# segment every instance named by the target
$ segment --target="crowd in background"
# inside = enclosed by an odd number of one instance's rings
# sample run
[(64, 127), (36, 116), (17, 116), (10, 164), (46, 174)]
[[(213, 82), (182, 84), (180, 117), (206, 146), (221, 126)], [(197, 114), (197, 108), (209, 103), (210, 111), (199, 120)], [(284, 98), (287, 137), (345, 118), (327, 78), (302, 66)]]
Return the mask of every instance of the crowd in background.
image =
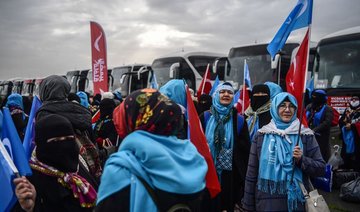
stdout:
[[(40, 98), (42, 105), (36, 114), (35, 129), (35, 148), (29, 161), (33, 175), (14, 179), (18, 201), (12, 211), (118, 211), (145, 211), (167, 210), (174, 206), (195, 211), (269, 211), (304, 210), (304, 198), (298, 184), (304, 184), (309, 190), (308, 179), (324, 175), (326, 163), (332, 154), (329, 139), (331, 123), (334, 117), (333, 108), (327, 105), (327, 96), (324, 90), (315, 90), (310, 93), (310, 101), (306, 108), (307, 126), (303, 125), (296, 116), (299, 109), (295, 98), (290, 94), (285, 92), (276, 84), (268, 82), (254, 86), (250, 94), (250, 105), (242, 116), (233, 104), (234, 90), (230, 83), (224, 82), (217, 86), (213, 95), (202, 94), (198, 99), (192, 95), (207, 142), (221, 190), (215, 197), (211, 196), (206, 185), (208, 164), (189, 138), (186, 88), (183, 80), (172, 80), (157, 90), (148, 88), (136, 91), (122, 100), (121, 94), (108, 92), (91, 96), (84, 92), (70, 93), (70, 84), (62, 77), (53, 75), (44, 79), (40, 85)], [(360, 110), (359, 97), (355, 96), (349, 101), (349, 106), (340, 117), (339, 126), (341, 130), (343, 167), (360, 171), (360, 148), (356, 141), (360, 141)], [(23, 140), (31, 104), (18, 94), (11, 94), (3, 105), (9, 109), (19, 137)]]

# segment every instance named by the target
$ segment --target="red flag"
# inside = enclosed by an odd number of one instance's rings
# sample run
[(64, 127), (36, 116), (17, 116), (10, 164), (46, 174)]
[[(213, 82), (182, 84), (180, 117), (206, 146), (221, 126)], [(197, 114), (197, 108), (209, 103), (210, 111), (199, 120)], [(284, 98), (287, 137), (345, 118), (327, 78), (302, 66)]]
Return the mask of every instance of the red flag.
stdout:
[(245, 85), (239, 90), (240, 94), (238, 100), (236, 104), (236, 108), (238, 112), (238, 113), (243, 114), (250, 104), (250, 99), (248, 90), (246, 85)]
[(99, 110), (93, 115), (92, 120), (92, 122), (93, 124), (97, 122), (99, 120), (100, 116), (100, 110)]
[(209, 69), (210, 65), (208, 63), (206, 71), (204, 75), (198, 90), (197, 93), (197, 98), (198, 98), (203, 94), (209, 94), (212, 87), (211, 82), (211, 78)]
[[(288, 72), (286, 76), (286, 82), (287, 92), (291, 93), (297, 100), (298, 106), (297, 116), (305, 126), (307, 126), (306, 115), (304, 111), (303, 104), (303, 94), (305, 93), (306, 81), (307, 67), (309, 44), (309, 29), (308, 29), (295, 57), (292, 62)], [(301, 110), (303, 110), (303, 116), (304, 117), (300, 118)]]
[(107, 66), (106, 43), (105, 34), (102, 28), (98, 23), (94, 22), (90, 22), (91, 38), (92, 63), (92, 69), (94, 89), (94, 95), (101, 93), (100, 91), (101, 89), (104, 93), (108, 91), (108, 85)]
[(187, 103), (188, 123), (189, 135), (190, 141), (194, 144), (198, 151), (205, 159), (207, 163), (208, 167), (208, 171), (206, 175), (206, 186), (210, 193), (211, 197), (215, 197), (221, 190), (214, 164), (207, 141), (200, 123), (200, 121), (196, 110), (188, 87), (186, 86)]

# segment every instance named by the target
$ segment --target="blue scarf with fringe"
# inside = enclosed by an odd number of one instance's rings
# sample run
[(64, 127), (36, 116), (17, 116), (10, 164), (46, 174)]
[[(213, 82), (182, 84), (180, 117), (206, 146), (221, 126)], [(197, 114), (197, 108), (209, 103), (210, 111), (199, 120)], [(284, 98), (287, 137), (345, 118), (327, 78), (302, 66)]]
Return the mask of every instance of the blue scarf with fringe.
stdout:
[[(295, 167), (293, 182), (290, 182), (290, 180), (293, 168), (293, 150), (296, 145), (296, 142), (298, 138), (298, 130), (301, 122), (296, 117), (296, 110), (294, 111), (294, 115), (289, 123), (282, 122), (282, 121), (278, 113), (278, 106), (285, 100), (289, 101), (297, 107), (297, 103), (294, 97), (290, 94), (284, 92), (279, 94), (273, 99), (270, 111), (272, 118), (271, 122), (260, 129), (259, 132), (264, 134), (264, 138), (259, 161), (259, 166), (258, 189), (266, 193), (287, 195), (288, 201), (288, 210), (292, 211), (297, 209), (297, 204), (304, 202), (304, 198), (299, 186), (298, 182), (302, 182), (302, 171), (297, 167)], [(312, 134), (312, 132), (309, 128), (302, 127), (301, 134)], [(298, 144), (302, 150), (303, 147), (301, 137)]]
[[(215, 166), (217, 168), (217, 157), (222, 147), (228, 149), (233, 147), (234, 138), (233, 133), (233, 120), (232, 116), (233, 106), (232, 104), (225, 106), (220, 103), (220, 93), (219, 95), (220, 90), (225, 89), (234, 90), (228, 86), (220, 84), (216, 89), (213, 95), (211, 110), (212, 115), (209, 119), (206, 126), (205, 134)], [(221, 175), (222, 170), (217, 170), (218, 177)], [(233, 163), (230, 160), (229, 163)]]

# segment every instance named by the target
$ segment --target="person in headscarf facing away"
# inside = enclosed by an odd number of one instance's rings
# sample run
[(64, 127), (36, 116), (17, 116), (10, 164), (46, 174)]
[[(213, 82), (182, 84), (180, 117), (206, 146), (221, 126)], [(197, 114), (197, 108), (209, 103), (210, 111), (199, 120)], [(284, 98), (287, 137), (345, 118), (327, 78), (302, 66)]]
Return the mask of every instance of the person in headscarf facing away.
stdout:
[(88, 96), (85, 92), (81, 91), (80, 91), (76, 93), (79, 97), (80, 99), (80, 104), (86, 108), (88, 108), (89, 110), (90, 105), (88, 100)]
[(330, 146), (330, 134), (331, 124), (333, 119), (333, 115), (332, 108), (326, 104), (327, 100), (327, 96), (325, 90), (314, 90), (311, 95), (311, 103), (307, 106), (306, 111), (306, 115), (309, 128), (313, 130), (316, 139), (318, 143), (324, 160), (327, 161), (330, 157), (331, 153)]
[(230, 83), (226, 82), (217, 86), (217, 87), (213, 95), (212, 104), (210, 111), (205, 111), (200, 117), (206, 137), (215, 166), (220, 184), (221, 184), (221, 191), (219, 195), (210, 200), (206, 200), (204, 206), (203, 211), (233, 211), (236, 204), (240, 206), (243, 195), (246, 171), (247, 167), (250, 148), (249, 134), (247, 124), (243, 116), (241, 116), (233, 106), (234, 89)]
[[(298, 182), (303, 182), (304, 186), (309, 189), (306, 178), (311, 177), (323, 176), (325, 172), (325, 162), (321, 155), (320, 149), (314, 136), (312, 131), (302, 125), (300, 136), (298, 134), (300, 123), (296, 116), (297, 108), (297, 103), (295, 97), (288, 93), (282, 92), (275, 97), (272, 101), (270, 112), (272, 117), (270, 123), (262, 127), (255, 136), (251, 145), (251, 149), (246, 177), (245, 192), (243, 203), (244, 210), (249, 211), (304, 211), (304, 207), (303, 203), (304, 199), (303, 195), (299, 187)], [(295, 160), (295, 169), (293, 183), (290, 183), (293, 167), (293, 160)], [(296, 143), (299, 138), (299, 144)]]
[(183, 80), (175, 79), (169, 81), (159, 89), (159, 92), (163, 94), (173, 101), (178, 104), (181, 109), (182, 113), (182, 118), (178, 124), (183, 127), (179, 130), (179, 134), (178, 137), (182, 139), (184, 139), (188, 137), (187, 132), (188, 125), (187, 124), (187, 107), (186, 94), (185, 85)]
[(351, 169), (355, 169), (356, 171), (360, 171), (360, 143), (359, 145), (360, 137), (360, 101), (359, 96), (353, 96), (349, 102), (349, 106), (344, 112), (341, 116), (339, 120), (339, 125), (341, 132), (342, 143), (341, 156), (344, 160), (344, 164), (341, 168)]
[(7, 102), (5, 106), (8, 107), (11, 114), (12, 119), (16, 128), (21, 141), (23, 141), (25, 134), (26, 127), (28, 122), (28, 115), (24, 113), (23, 99), (21, 95), (16, 93), (9, 95), (7, 101)]
[[(121, 139), (123, 139), (118, 152), (111, 155), (106, 163), (99, 190), (96, 211), (167, 211), (172, 204), (179, 203), (189, 204), (192, 211), (199, 211), (199, 205), (193, 205), (192, 201), (199, 198), (205, 187), (205, 176), (207, 172), (207, 165), (205, 160), (198, 152), (195, 146), (188, 140), (183, 140), (179, 139), (175, 136), (180, 128), (178, 124), (181, 117), (181, 110), (179, 106), (164, 95), (154, 89), (143, 89), (132, 92), (114, 111), (113, 116), (116, 129)], [(154, 189), (160, 203), (161, 208), (157, 208), (146, 189), (139, 179), (140, 177), (145, 181)]]
[(270, 91), (270, 100), (271, 100), (278, 94), (282, 92), (283, 92), (282, 88), (277, 84), (273, 82), (268, 82), (270, 81), (263, 83), (268, 86)]
[[(27, 177), (36, 190), (31, 192), (35, 195), (35, 202), (33, 194), (32, 201), (34, 211), (61, 211), (78, 212), (92, 211), (96, 201), (97, 194), (94, 188), (82, 177), (78, 175), (79, 157), (79, 149), (75, 141), (75, 133), (69, 120), (60, 115), (50, 114), (37, 121), (35, 127), (35, 139), (36, 147), (32, 154), (31, 158), (29, 162), (34, 175)], [(16, 187), (15, 193), (21, 198), (21, 188), (29, 184), (26, 178), (18, 178), (14, 180)], [(20, 198), (19, 201), (21, 208), (26, 208), (27, 201)]]
[(100, 103), (100, 117), (98, 121), (96, 123), (94, 129), (95, 139), (100, 149), (104, 149), (107, 151), (113, 150), (112, 154), (116, 149), (117, 148), (108, 148), (111, 147), (118, 147), (117, 140), (117, 133), (115, 127), (113, 123), (113, 111), (116, 107), (115, 103), (113, 99), (103, 99)]
[(270, 122), (271, 118), (270, 111), (271, 100), (270, 99), (270, 90), (268, 86), (264, 84), (258, 84), (253, 87), (252, 92), (250, 97), (251, 101), (250, 102), (250, 106), (246, 109), (245, 114), (246, 120), (249, 128), (250, 138), (251, 142), (258, 129), (259, 129)]
[[(36, 121), (40, 120), (45, 116), (49, 114), (58, 114), (68, 119), (72, 123), (76, 136), (76, 142), (80, 148), (80, 154), (81, 158), (80, 162), (80, 174), (85, 178), (96, 186), (100, 178), (102, 170), (98, 149), (93, 136), (90, 111), (86, 108), (78, 103), (70, 102), (67, 99), (71, 87), (68, 81), (63, 77), (55, 75), (48, 76), (41, 83), (39, 89), (40, 99), (43, 103), (36, 115)], [(106, 156), (102, 156), (102, 158), (106, 158)]]

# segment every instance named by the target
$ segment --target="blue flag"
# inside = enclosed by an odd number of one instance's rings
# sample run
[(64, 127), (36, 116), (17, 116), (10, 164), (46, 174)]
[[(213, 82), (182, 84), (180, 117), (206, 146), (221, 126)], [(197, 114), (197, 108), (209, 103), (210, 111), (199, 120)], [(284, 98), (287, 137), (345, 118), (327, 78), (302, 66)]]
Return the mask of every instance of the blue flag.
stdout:
[(15, 186), (12, 181), (13, 180), (15, 176), (4, 157), (0, 152), (0, 191), (1, 189), (0, 196), (0, 211), (4, 211), (6, 212), (11, 210), (11, 209), (15, 204), (17, 200), (16, 196), (14, 192)]
[(209, 95), (212, 96), (215, 91), (217, 86), (220, 84), (220, 81), (217, 75), (216, 78), (213, 85), (212, 84), (212, 89), (210, 90)]
[(14, 124), (8, 108), (4, 107), (3, 110), (3, 122), (2, 137), (2, 141), (4, 145), (12, 159), (19, 172), (20, 175), (23, 176), (31, 175), (32, 174), (27, 157), (26, 157), (24, 149)]
[(150, 84), (150, 88), (157, 89), (159, 88), (157, 81), (155, 72), (152, 72), (152, 76)]
[(249, 68), (245, 59), (244, 64), (244, 80), (246, 87), (250, 89), (251, 91), (252, 87), (249, 71)]
[(3, 114), (1, 110), (0, 111), (0, 139), (2, 136), (2, 126)]
[(314, 89), (314, 78), (312, 77), (311, 79), (307, 81), (306, 86), (306, 87), (310, 92), (311, 93)]
[(267, 47), (268, 52), (269, 52), (272, 58), (274, 58), (277, 52), (282, 49), (285, 44), (288, 37), (292, 31), (305, 27), (311, 24), (312, 18), (312, 14), (313, 0), (299, 0), (296, 5), (294, 9), (293, 9), (272, 40)]
[(33, 100), (29, 117), (28, 123), (26, 129), (24, 138), (23, 145), (27, 159), (29, 160), (31, 156), (31, 154), (33, 150), (35, 145), (34, 141), (35, 135), (35, 119), (36, 113), (41, 106), (42, 103), (41, 102), (37, 96), (36, 95), (33, 99)]
[(238, 104), (238, 100), (240, 96), (240, 90), (236, 90), (238, 91), (234, 94), (233, 99), (233, 104), (234, 106), (237, 102)]

